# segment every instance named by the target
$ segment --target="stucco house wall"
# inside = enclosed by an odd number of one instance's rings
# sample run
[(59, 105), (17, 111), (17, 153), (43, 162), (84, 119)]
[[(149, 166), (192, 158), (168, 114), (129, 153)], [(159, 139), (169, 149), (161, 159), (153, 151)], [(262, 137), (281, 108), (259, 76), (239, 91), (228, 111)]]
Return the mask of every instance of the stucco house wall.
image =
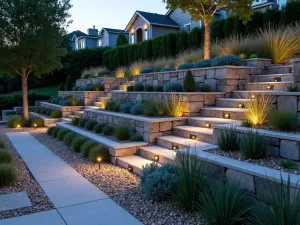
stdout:
[(166, 34), (171, 33), (178, 32), (179, 30), (178, 28), (166, 27), (164, 26), (152, 25), (152, 38), (156, 38), (160, 36), (162, 36)]

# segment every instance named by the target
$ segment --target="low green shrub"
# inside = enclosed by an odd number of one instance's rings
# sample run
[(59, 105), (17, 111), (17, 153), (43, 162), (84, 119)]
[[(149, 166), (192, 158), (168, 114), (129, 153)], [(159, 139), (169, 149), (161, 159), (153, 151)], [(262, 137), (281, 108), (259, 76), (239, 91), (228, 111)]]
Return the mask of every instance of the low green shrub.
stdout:
[(244, 53), (240, 53), (239, 56), (239, 58), (243, 59), (241, 60), (247, 59), (247, 55)]
[(232, 127), (231, 129), (227, 130), (221, 130), (217, 137), (217, 143), (220, 150), (228, 152), (238, 151), (239, 149), (239, 138), (235, 128)]
[(35, 127), (37, 128), (44, 127), (44, 120), (38, 117), (33, 117), (32, 119), (31, 117), (29, 122), (31, 127)]
[(129, 92), (133, 92), (134, 90), (134, 86), (127, 86), (127, 91)]
[(2, 149), (6, 147), (5, 144), (5, 143), (1, 138), (0, 141), (0, 149)]
[(141, 70), (141, 74), (152, 73), (155, 71), (151, 68), (145, 68)]
[(163, 91), (166, 92), (182, 92), (183, 90), (182, 84), (180, 83), (174, 83), (170, 82), (170, 83), (165, 84), (163, 88)]
[(202, 84), (200, 87), (200, 91), (203, 92), (211, 92), (212, 90), (212, 86), (208, 84)]
[(104, 126), (102, 131), (105, 136), (108, 136), (113, 134), (114, 132), (114, 127), (111, 125), (108, 124)]
[(140, 83), (136, 84), (134, 86), (134, 91), (136, 92), (140, 92), (144, 91), (144, 85)]
[(13, 165), (14, 164), (1, 163), (0, 166), (0, 187), (2, 187), (7, 186), (15, 181), (17, 176), (16, 173), (15, 169)]
[(1, 149), (0, 147), (0, 164), (3, 163), (11, 163), (12, 161), (12, 156), (11, 152), (6, 149)]
[(131, 136), (130, 140), (136, 142), (144, 141), (144, 139), (142, 135), (138, 134), (135, 134)]
[(133, 107), (132, 107), (130, 111), (132, 115), (133, 114), (136, 115), (143, 114), (144, 106), (145, 108), (144, 104), (140, 103), (135, 104)]
[(80, 152), (82, 146), (87, 140), (87, 138), (80, 136), (77, 137), (72, 141), (71, 146), (73, 152)]
[(256, 159), (260, 159), (266, 157), (267, 149), (267, 143), (265, 138), (257, 133), (258, 132), (255, 133), (251, 131), (248, 132), (248, 133), (241, 138), (240, 145), (240, 150), (241, 152), (244, 156), (246, 158)]
[(70, 106), (80, 106), (81, 104), (79, 100), (79, 99), (74, 96), (72, 96), (68, 98), (68, 102)]
[(157, 92), (163, 92), (163, 86), (162, 85), (158, 85), (154, 87), (154, 91)]
[(92, 85), (85, 85), (87, 86), (82, 86), (78, 88), (78, 91), (94, 91), (94, 86)]
[(271, 113), (268, 121), (270, 126), (273, 128), (280, 130), (292, 130), (296, 129), (297, 125), (297, 118), (296, 114), (292, 112), (282, 111), (276, 111), (278, 112), (273, 112)]
[(92, 162), (96, 163), (98, 158), (101, 158), (101, 162), (105, 162), (110, 160), (109, 149), (107, 147), (100, 145), (98, 145), (94, 147), (90, 150), (89, 156), (89, 160)]
[(130, 139), (129, 126), (130, 125), (122, 124), (118, 126), (117, 125), (114, 129), (114, 133), (113, 131), (115, 138), (116, 136), (116, 139), (121, 141), (122, 140), (128, 140)]
[(172, 71), (172, 68), (168, 67), (165, 67), (161, 69), (161, 72), (167, 72)]
[(75, 118), (72, 118), (71, 124), (75, 126), (79, 125), (79, 119), (81, 118), (77, 117), (73, 117)]
[(164, 107), (163, 102), (155, 100), (146, 100), (144, 104), (143, 114), (147, 116), (157, 117), (159, 116), (163, 116), (165, 114), (165, 110)]
[(97, 144), (96, 142), (89, 140), (90, 141), (86, 141), (81, 147), (80, 152), (83, 157), (88, 158), (90, 152), (92, 148), (96, 146)]
[(120, 108), (120, 102), (115, 100), (114, 100), (111, 99), (107, 101), (105, 107), (106, 110), (113, 112), (118, 112)]
[(249, 220), (249, 214), (252, 209), (249, 199), (245, 190), (240, 190), (222, 181), (214, 180), (209, 184), (208, 188), (206, 188), (201, 192), (198, 206), (199, 210), (203, 216), (207, 225), (213, 225), (222, 224), (227, 225), (242, 224), (246, 224)]
[(61, 141), (63, 141), (64, 138), (69, 131), (69, 130), (63, 128), (59, 130), (57, 136), (57, 138)]
[(58, 110), (54, 110), (56, 111), (52, 111), (50, 115), (51, 118), (61, 118), (62, 116), (62, 112)]
[(10, 118), (7, 122), (7, 127), (10, 128), (14, 128), (23, 127), (25, 124), (25, 120), (22, 118), (18, 116), (16, 117)]
[(101, 124), (96, 124), (94, 127), (93, 131), (96, 133), (102, 133), (103, 129), (106, 125), (106, 123), (99, 123)]
[(52, 136), (56, 138), (57, 138), (58, 132), (62, 129), (59, 127), (54, 127), (53, 131), (52, 132)]
[(242, 66), (243, 64), (243, 62), (241, 58), (235, 55), (225, 55), (227, 56), (223, 56), (217, 57), (213, 59), (212, 60), (212, 64), (213, 68), (215, 66), (224, 66), (228, 65), (235, 66)]
[(94, 84), (93, 86), (93, 90), (96, 91), (104, 91), (105, 89), (105, 87), (101, 84)]
[(211, 67), (212, 65), (212, 60), (210, 59), (206, 60), (202, 60), (195, 63), (195, 68), (202, 68)]
[(51, 127), (47, 130), (47, 134), (50, 135), (52, 135), (53, 131), (57, 128), (54, 126), (52, 127)]
[(178, 66), (178, 70), (184, 70), (191, 69), (195, 68), (193, 63), (186, 63), (182, 64)]
[(78, 124), (80, 128), (81, 127), (84, 128), (86, 123), (87, 123), (88, 119), (86, 118), (79, 118)]
[(73, 132), (68, 132), (65, 136), (63, 140), (63, 143), (68, 146), (71, 147), (71, 145), (73, 141), (77, 136), (77, 134)]
[(280, 161), (280, 167), (287, 169), (291, 169), (295, 168), (296, 165), (294, 161), (289, 159), (283, 159), (281, 160)]
[(144, 90), (144, 91), (149, 92), (153, 92), (154, 90), (154, 86), (152, 85), (145, 85)]
[(88, 120), (85, 124), (85, 129), (92, 130), (94, 129), (94, 126), (98, 124), (98, 122), (94, 120)]
[(185, 76), (183, 87), (183, 90), (186, 92), (195, 92), (196, 90), (196, 83), (193, 75), (191, 71), (189, 69)]
[(248, 57), (251, 59), (254, 58), (258, 58), (258, 55), (256, 54), (252, 54)]
[(134, 103), (128, 102), (124, 103), (123, 102), (120, 106), (120, 112), (126, 113), (130, 113), (131, 108), (134, 106)]
[(287, 91), (290, 92), (300, 92), (300, 86), (299, 86), (296, 84), (292, 85), (290, 85), (287, 87)]
[(177, 183), (178, 178), (177, 171), (175, 166), (171, 164), (165, 164), (155, 169), (148, 169), (149, 166), (147, 164), (144, 168), (143, 166), (143, 171), (145, 171), (142, 176), (141, 183), (142, 190), (145, 195), (150, 198), (156, 201), (162, 201), (167, 199), (170, 198), (171, 190), (172, 192), (174, 188)]

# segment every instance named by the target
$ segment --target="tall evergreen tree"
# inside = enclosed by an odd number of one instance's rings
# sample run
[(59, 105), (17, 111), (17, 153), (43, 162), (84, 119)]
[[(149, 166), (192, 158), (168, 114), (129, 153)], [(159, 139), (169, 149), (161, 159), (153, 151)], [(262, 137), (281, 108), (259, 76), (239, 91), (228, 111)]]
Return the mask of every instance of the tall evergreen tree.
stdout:
[(127, 45), (128, 45), (128, 40), (124, 34), (123, 32), (120, 32), (117, 37), (116, 43), (116, 47)]

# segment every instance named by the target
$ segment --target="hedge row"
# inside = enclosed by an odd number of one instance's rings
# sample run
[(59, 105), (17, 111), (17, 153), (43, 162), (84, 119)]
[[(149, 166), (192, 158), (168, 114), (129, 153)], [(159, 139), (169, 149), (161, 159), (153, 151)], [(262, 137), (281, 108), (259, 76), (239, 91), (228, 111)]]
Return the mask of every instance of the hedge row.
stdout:
[[(127, 66), (135, 61), (142, 60), (156, 59), (162, 57), (169, 56), (173, 56), (185, 50), (196, 48), (201, 46), (203, 42), (204, 29), (195, 28), (189, 33), (183, 31), (176, 33), (172, 33), (150, 40), (144, 42), (140, 44), (123, 46), (105, 52), (103, 56), (104, 58), (103, 62), (106, 67), (113, 70), (120, 66)], [(214, 21), (212, 25), (211, 35), (213, 41), (227, 37), (233, 34), (248, 34), (253, 32), (257, 29), (270, 23), (275, 25), (277, 24), (284, 23), (288, 24), (300, 20), (300, 1), (292, 1), (280, 10), (275, 7), (268, 9), (263, 12), (259, 11), (255, 11), (250, 21), (245, 25), (238, 17), (228, 17), (227, 19)]]

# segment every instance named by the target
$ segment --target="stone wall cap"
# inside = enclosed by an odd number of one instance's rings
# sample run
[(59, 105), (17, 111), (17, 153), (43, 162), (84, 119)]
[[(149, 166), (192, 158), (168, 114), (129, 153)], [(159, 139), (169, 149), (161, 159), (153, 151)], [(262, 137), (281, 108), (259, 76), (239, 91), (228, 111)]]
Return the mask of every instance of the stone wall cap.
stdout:
[[(271, 180), (271, 179), (277, 182), (281, 182), (281, 177), (286, 183), (288, 179), (289, 174), (290, 176), (291, 186), (296, 188), (300, 188), (298, 184), (300, 180), (300, 176), (299, 175), (291, 174), (281, 171), (258, 165), (234, 159), (203, 151), (200, 146), (199, 150), (197, 147), (194, 152), (193, 150), (189, 150), (190, 154), (191, 154), (202, 160), (235, 170), (248, 174), (266, 179)], [(177, 151), (182, 153), (186, 151), (185, 149)]]
[[(284, 139), (284, 140), (299, 141), (300, 143), (300, 134), (295, 134), (286, 132), (274, 131), (262, 129), (248, 128), (240, 126), (234, 126), (235, 129), (240, 132), (246, 133), (250, 131), (257, 132), (262, 135), (265, 136), (273, 138)], [(215, 125), (214, 128), (225, 129), (229, 129), (233, 126), (231, 126), (227, 124), (222, 124), (218, 125)]]
[(134, 92), (136, 91), (130, 92), (122, 90), (112, 90), (111, 93), (128, 93), (145, 94), (158, 94), (177, 95), (208, 95), (217, 95), (226, 94), (226, 92), (152, 92), (140, 91)]
[[(245, 93), (262, 94), (270, 95), (279, 96), (300, 96), (300, 92), (296, 92), (280, 91), (233, 91), (236, 93), (241, 93), (241, 94)], [(279, 81), (278, 83), (280, 83)]]
[(107, 93), (104, 91), (60, 91), (57, 93), (62, 94), (75, 93), (75, 94), (82, 93)]
[(46, 105), (52, 106), (60, 108), (64, 109), (62, 108), (68, 108), (73, 107), (71, 108), (76, 108), (80, 109), (81, 108), (85, 108), (85, 106), (61, 106), (56, 104), (45, 102), (41, 102), (41, 104)]
[(148, 123), (155, 122), (162, 122), (175, 121), (179, 121), (185, 119), (187, 119), (187, 117), (176, 117), (150, 118), (142, 116), (133, 115), (121, 113), (114, 112), (110, 112), (103, 110), (88, 109), (84, 109), (85, 112), (90, 112), (107, 115), (119, 117), (135, 120), (146, 122), (150, 122)]
[(271, 59), (265, 58), (252, 58), (250, 59), (245, 59), (242, 61), (252, 61), (256, 60), (267, 61), (271, 61)]
[(52, 118), (42, 115), (39, 114), (34, 112), (29, 112), (30, 115), (41, 118), (42, 119), (47, 121), (51, 121), (55, 122), (59, 121), (59, 118)]

